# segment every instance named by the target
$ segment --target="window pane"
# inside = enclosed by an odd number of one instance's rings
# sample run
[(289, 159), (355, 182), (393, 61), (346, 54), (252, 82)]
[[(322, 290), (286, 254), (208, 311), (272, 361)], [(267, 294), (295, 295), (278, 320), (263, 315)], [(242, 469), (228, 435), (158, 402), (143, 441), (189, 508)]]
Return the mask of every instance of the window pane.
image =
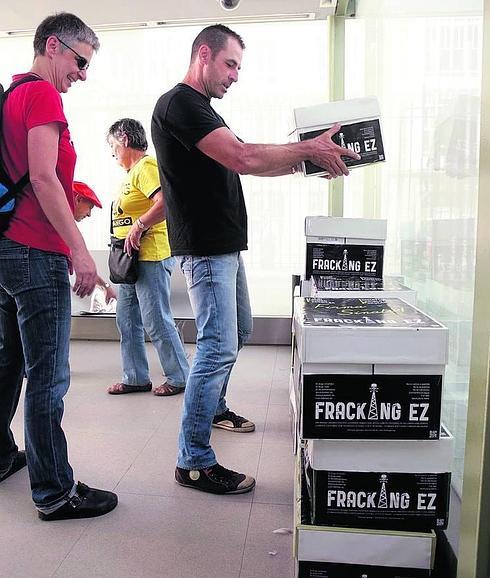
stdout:
[[(347, 97), (377, 94), (380, 100), (386, 161), (383, 165), (354, 172), (345, 184), (345, 216), (379, 217), (389, 219), (385, 266), (387, 274), (403, 275), (406, 284), (417, 290), (419, 306), (449, 327), (450, 354), (444, 391), (443, 420), (456, 437), (454, 476), (455, 487), (461, 490), (466, 420), (473, 306), (474, 265), (478, 175), (482, 19), (480, 15), (435, 16), (428, 18), (411, 16), (362, 18), (347, 22)], [(429, 9), (439, 6), (439, 15), (444, 9), (444, 2), (434, 2)]]
[[(158, 97), (182, 79), (187, 69), (192, 41), (202, 27), (181, 27), (107, 32), (100, 32), (101, 48), (89, 69), (87, 83), (76, 83), (63, 99), (78, 157), (76, 178), (87, 182), (96, 190), (104, 204), (103, 210), (94, 210), (91, 219), (80, 224), (90, 249), (105, 249), (109, 234), (109, 204), (115, 193), (122, 172), (111, 157), (105, 138), (108, 127), (117, 119), (126, 116), (138, 118), (149, 132), (152, 111)], [(246, 44), (239, 81), (222, 101), (213, 100), (213, 104), (233, 131), (247, 142), (283, 143), (288, 141), (293, 108), (326, 101), (328, 92), (328, 26), (324, 22), (248, 24), (232, 27), (243, 36)], [(254, 313), (262, 315), (290, 314), (291, 274), (301, 272), (304, 242), (303, 229), (304, 216), (311, 214), (326, 214), (328, 184), (322, 179), (305, 179), (299, 176), (275, 178), (243, 177), (243, 183), (249, 215), (249, 250), (245, 255)], [(32, 59), (31, 38), (0, 39), (5, 84), (9, 74), (26, 70)]]

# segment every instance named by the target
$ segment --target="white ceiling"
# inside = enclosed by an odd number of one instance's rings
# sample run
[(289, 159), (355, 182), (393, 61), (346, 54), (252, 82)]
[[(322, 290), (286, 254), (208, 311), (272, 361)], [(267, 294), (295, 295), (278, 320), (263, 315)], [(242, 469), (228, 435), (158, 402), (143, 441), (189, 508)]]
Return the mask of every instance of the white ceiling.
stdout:
[(323, 19), (334, 12), (338, 0), (241, 0), (237, 9), (230, 11), (222, 9), (216, 0), (53, 0), (27, 0), (14, 2), (7, 0), (2, 0), (0, 8), (0, 32), (5, 32), (34, 29), (47, 15), (62, 11), (75, 13), (91, 26), (98, 26), (146, 22), (172, 22), (180, 20), (226, 22), (229, 18), (245, 20), (262, 16), (301, 14), (308, 14), (310, 18)]

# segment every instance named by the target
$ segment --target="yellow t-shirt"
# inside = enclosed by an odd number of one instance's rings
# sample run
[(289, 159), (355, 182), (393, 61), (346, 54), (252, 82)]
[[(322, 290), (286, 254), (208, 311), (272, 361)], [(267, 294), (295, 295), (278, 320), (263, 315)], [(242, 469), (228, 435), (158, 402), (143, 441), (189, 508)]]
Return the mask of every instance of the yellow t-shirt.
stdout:
[[(160, 187), (158, 169), (156, 159), (149, 156), (144, 156), (130, 169), (121, 185), (119, 198), (113, 203), (112, 217), (113, 235), (120, 239), (125, 238), (134, 222), (151, 208), (153, 204), (150, 198)], [(139, 261), (158, 261), (169, 257), (171, 253), (168, 238), (166, 220), (151, 227), (142, 235), (139, 256)]]

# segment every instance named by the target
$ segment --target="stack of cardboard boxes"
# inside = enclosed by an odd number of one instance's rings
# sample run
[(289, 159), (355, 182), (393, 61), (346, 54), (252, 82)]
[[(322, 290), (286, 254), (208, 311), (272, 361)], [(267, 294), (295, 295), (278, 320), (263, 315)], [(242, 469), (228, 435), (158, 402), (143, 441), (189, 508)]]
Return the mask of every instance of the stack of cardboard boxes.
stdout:
[(298, 578), (414, 578), (430, 576), (435, 554), (435, 530), (447, 528), (448, 518), (453, 437), (441, 424), (441, 400), (448, 346), (447, 328), (413, 306), (416, 294), (394, 280), (387, 283), (382, 276), (386, 223), (382, 221), (313, 217), (306, 220), (306, 266), (300, 296), (295, 299), (293, 330), (293, 367), (290, 392), (294, 438), (298, 457), (296, 488), (295, 553)]

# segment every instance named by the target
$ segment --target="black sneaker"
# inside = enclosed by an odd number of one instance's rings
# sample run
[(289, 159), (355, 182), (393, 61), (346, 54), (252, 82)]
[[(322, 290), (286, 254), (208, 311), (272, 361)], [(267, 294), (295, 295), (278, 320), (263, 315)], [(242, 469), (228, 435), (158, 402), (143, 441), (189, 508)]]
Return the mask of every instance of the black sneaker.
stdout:
[(91, 488), (82, 483), (78, 482), (75, 494), (63, 505), (52, 513), (48, 514), (39, 511), (38, 515), (40, 519), (46, 521), (89, 518), (101, 516), (111, 511), (117, 506), (118, 500), (117, 495), (112, 492)]
[(0, 483), (6, 479), (27, 465), (25, 450), (19, 450), (16, 455), (8, 471), (3, 474), (0, 478)]
[(213, 427), (224, 429), (230, 431), (241, 433), (253, 432), (255, 429), (255, 424), (243, 417), (238, 415), (228, 409), (227, 411), (222, 414), (214, 416), (212, 423)]
[(255, 479), (251, 477), (225, 468), (218, 464), (213, 466), (199, 470), (188, 470), (176, 467), (175, 474), (176, 482), (182, 486), (189, 487), (202, 491), (215, 494), (237, 494), (249, 492), (255, 487)]

